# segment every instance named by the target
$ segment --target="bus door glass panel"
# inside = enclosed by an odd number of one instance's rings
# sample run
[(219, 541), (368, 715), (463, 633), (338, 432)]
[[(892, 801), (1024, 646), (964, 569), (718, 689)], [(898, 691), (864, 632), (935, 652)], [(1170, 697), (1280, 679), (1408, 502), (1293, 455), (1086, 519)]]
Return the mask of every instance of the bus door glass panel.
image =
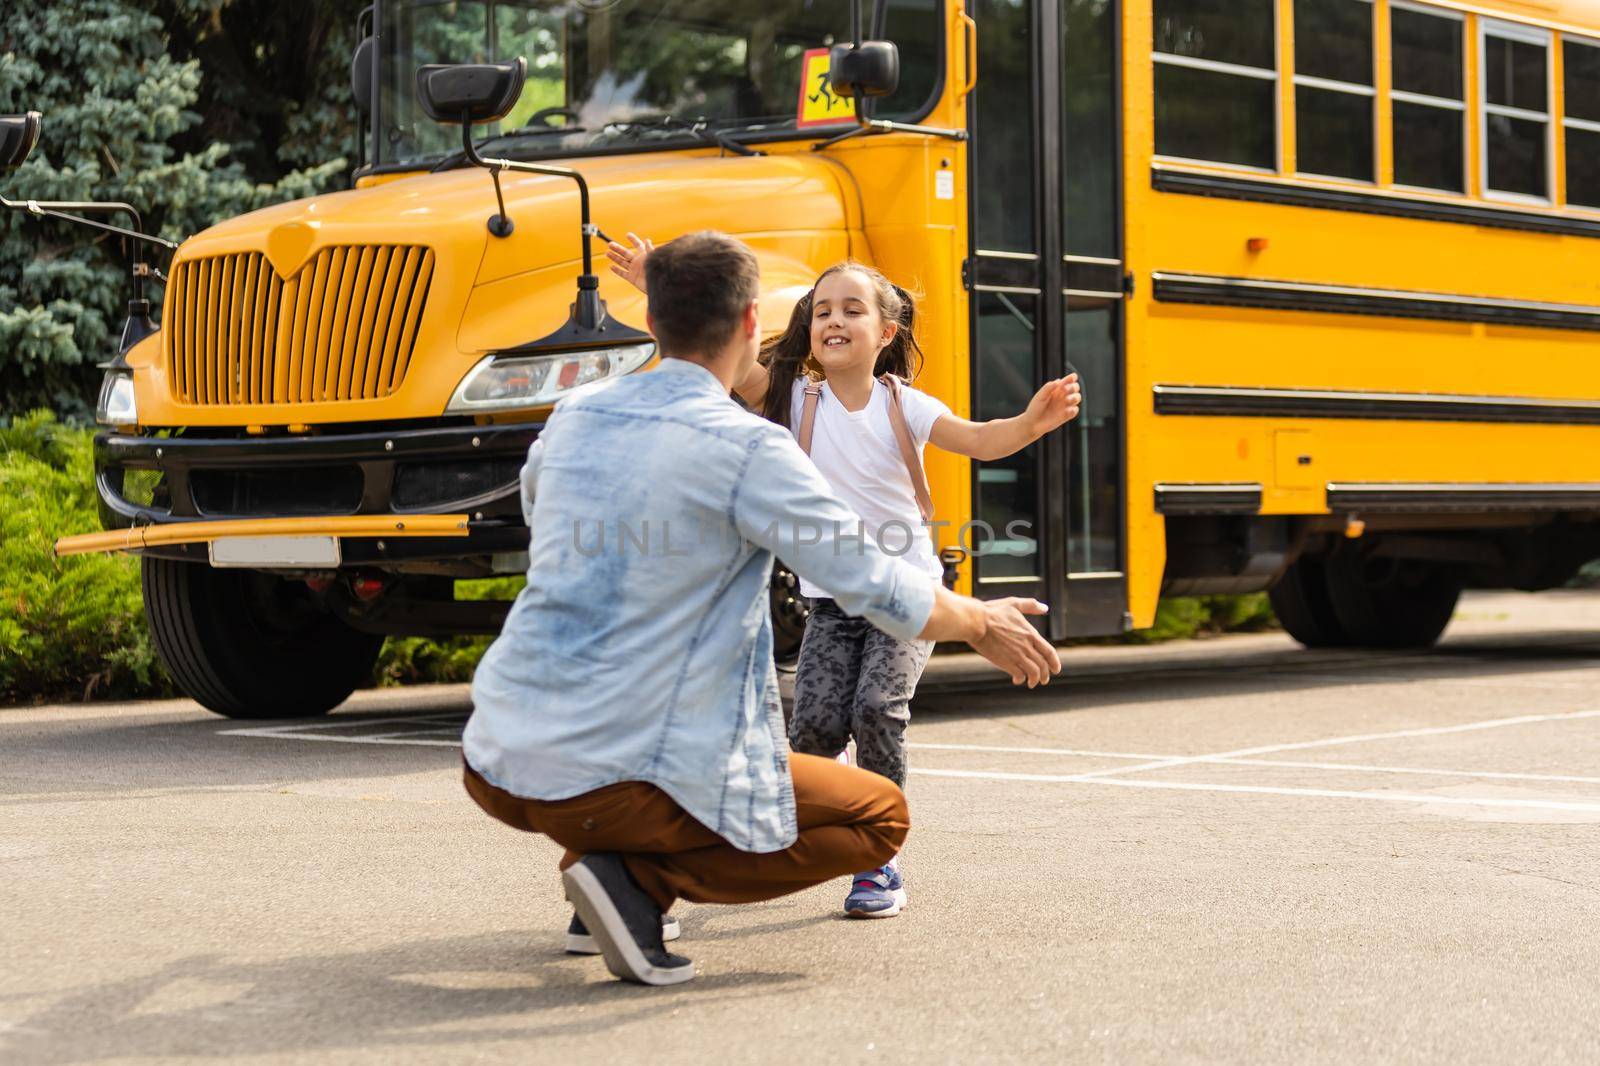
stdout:
[[(1036, 63), (1035, 14), (1033, 0), (976, 0), (971, 9), (977, 25), (979, 83), (971, 101), (973, 220), (971, 271), (973, 284), (972, 418), (979, 421), (1016, 415), (1025, 408), (1042, 379), (1037, 320), (1042, 290), (1034, 98)], [(1044, 569), (1041, 551), (1041, 447), (1036, 443), (1008, 458), (974, 464), (974, 528), (964, 540), (974, 555), (974, 573), (980, 595), (986, 586), (1013, 585), (1006, 593), (1042, 593)]]
[[(980, 523), (967, 539), (975, 557), (979, 582), (1037, 581), (1042, 573), (1039, 546), (1039, 445), (1033, 445), (999, 461), (976, 463), (975, 519)], [(974, 392), (973, 419), (978, 421), (1011, 417), (1025, 409), (1037, 387), (1037, 294), (979, 291), (976, 304), (982, 383)]]
[(1118, 382), (1121, 340), (1121, 304), (1115, 301), (1066, 296), (1066, 300), (1065, 343), (1070, 365), (1077, 370), (1085, 387), (1083, 406), (1077, 419), (1069, 427), (1068, 572), (1074, 574), (1121, 572), (1120, 533), (1121, 444)]
[(1066, 368), (1079, 372), (1086, 400), (1078, 418), (1068, 426), (1067, 570), (1071, 574), (1120, 572), (1121, 391), (1122, 284), (1118, 96), (1118, 14), (1116, 0), (1062, 0), (1062, 64), (1063, 134), (1062, 282), (1063, 340)]

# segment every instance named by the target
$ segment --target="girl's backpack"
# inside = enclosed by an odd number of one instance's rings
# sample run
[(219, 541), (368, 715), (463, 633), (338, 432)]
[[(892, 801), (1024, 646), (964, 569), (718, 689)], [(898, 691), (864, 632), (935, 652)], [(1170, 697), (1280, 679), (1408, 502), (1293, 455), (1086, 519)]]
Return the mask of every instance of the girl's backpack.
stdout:
[[(888, 389), (888, 411), (891, 424), (918, 503), (923, 522), (932, 522), (934, 514), (931, 493), (923, 466), (903, 409), (900, 378), (887, 373), (878, 378)], [(798, 439), (799, 446), (809, 456), (817, 409), (822, 393), (820, 383), (810, 382), (804, 388), (804, 397)]]

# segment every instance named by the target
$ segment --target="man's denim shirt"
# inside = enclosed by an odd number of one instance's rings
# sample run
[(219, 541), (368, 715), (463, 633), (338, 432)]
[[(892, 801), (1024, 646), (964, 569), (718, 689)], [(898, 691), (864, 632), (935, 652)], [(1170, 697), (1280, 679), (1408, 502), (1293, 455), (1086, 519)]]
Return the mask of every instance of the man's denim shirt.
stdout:
[(558, 405), (523, 470), (524, 507), (532, 534), (528, 582), (476, 673), (463, 754), (487, 781), (522, 798), (558, 801), (626, 780), (654, 783), (691, 815), (742, 850), (765, 853), (787, 847), (797, 836), (796, 816), (772, 647), (768, 588), (774, 552), (793, 570), (833, 593), (841, 608), (904, 640), (917, 637), (931, 613), (935, 589), (927, 573), (879, 551), (786, 431), (740, 408), (704, 366), (666, 358), (657, 371), (626, 378)]

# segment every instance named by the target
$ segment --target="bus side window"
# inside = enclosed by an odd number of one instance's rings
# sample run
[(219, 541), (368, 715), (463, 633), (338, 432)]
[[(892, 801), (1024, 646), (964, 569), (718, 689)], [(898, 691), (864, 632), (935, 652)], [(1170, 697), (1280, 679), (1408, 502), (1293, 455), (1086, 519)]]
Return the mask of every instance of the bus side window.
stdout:
[(1154, 0), (1155, 152), (1163, 156), (1237, 164), (1267, 170), (1277, 170), (1276, 90), (1277, 85), (1275, 0)]
[(1374, 4), (1369, 0), (1295, 0), (1294, 11), (1297, 172), (1365, 181), (1375, 181), (1373, 42)]
[(1463, 63), (1465, 19), (1459, 14), (1437, 10), (1425, 11), (1396, 4), (1391, 8), (1393, 137), (1394, 181), (1398, 185), (1460, 193), (1466, 192), (1466, 112)]
[(1483, 91), (1486, 158), (1484, 164), (1485, 190), (1508, 198), (1541, 201), (1550, 198), (1548, 149), (1549, 111), (1549, 32), (1541, 29), (1480, 19), (1481, 44), (1484, 58)]
[(1588, 41), (1569, 37), (1564, 39), (1564, 68), (1567, 202), (1571, 204), (1600, 209), (1600, 41)]

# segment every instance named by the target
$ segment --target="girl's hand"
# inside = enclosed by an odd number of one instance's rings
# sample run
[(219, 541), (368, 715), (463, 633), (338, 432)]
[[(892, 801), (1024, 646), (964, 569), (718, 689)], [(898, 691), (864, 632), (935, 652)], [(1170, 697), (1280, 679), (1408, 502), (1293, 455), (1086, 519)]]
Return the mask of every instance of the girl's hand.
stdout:
[(644, 268), (647, 257), (654, 249), (654, 243), (646, 238), (642, 238), (629, 231), (627, 237), (634, 247), (628, 248), (615, 241), (609, 243), (606, 251), (607, 257), (612, 262), (611, 271), (631, 284), (642, 292), (646, 291), (644, 276)]
[(1082, 400), (1082, 393), (1077, 373), (1045, 383), (1032, 399), (1023, 417), (1037, 437), (1054, 430), (1076, 417), (1080, 411)]

